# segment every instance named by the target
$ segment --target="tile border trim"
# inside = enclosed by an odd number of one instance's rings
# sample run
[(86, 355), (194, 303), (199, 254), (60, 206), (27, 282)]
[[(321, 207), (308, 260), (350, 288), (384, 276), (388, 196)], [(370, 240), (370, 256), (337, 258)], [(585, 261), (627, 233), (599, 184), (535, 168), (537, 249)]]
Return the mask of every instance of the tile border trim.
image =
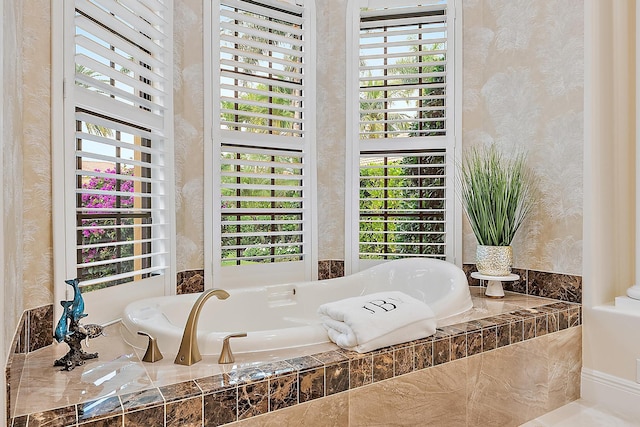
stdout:
[(176, 402), (197, 405), (195, 400), (200, 400), (200, 412), (204, 425), (222, 425), (368, 385), (381, 381), (443, 364), (582, 325), (582, 304), (566, 302), (548, 302), (531, 309), (520, 309), (499, 315), (438, 328), (434, 336), (384, 348), (364, 354), (341, 349), (291, 359), (235, 369), (227, 373), (196, 379), (119, 396), (115, 400), (111, 397), (17, 417), (7, 425), (16, 427), (44, 420), (58, 420), (66, 425), (84, 426), (94, 422), (113, 418), (126, 420), (130, 417), (144, 416), (147, 411), (162, 411), (168, 420)]

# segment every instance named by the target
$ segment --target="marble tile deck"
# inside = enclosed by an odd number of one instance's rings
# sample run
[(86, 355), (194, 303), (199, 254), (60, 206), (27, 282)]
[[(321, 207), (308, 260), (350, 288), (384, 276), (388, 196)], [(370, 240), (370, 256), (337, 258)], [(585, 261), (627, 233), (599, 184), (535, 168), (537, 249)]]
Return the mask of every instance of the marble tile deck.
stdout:
[(206, 425), (211, 419), (216, 425), (253, 416), (327, 396), (436, 365), (446, 363), (580, 324), (580, 305), (515, 293), (507, 292), (504, 299), (489, 299), (483, 296), (484, 288), (470, 287), (475, 307), (465, 313), (443, 320), (434, 336), (364, 354), (345, 351), (330, 343), (270, 352), (236, 354), (236, 364), (218, 365), (216, 355), (205, 355), (202, 361), (190, 367), (173, 364), (175, 350), (162, 349), (165, 359), (152, 364), (140, 362), (144, 351), (130, 346), (121, 339), (119, 323), (105, 328), (108, 336), (92, 340), (89, 351), (99, 353), (99, 357), (67, 373), (52, 366), (53, 361), (66, 353), (68, 346), (55, 344), (28, 354), (25, 359), (16, 403), (10, 414), (18, 420), (29, 414), (30, 420), (41, 416), (74, 417), (69, 411), (74, 412), (78, 425), (91, 420), (113, 418), (117, 424), (123, 416), (128, 425), (135, 425), (136, 416), (148, 417), (166, 410), (166, 417), (183, 417), (182, 412), (192, 407), (195, 414), (202, 406)]

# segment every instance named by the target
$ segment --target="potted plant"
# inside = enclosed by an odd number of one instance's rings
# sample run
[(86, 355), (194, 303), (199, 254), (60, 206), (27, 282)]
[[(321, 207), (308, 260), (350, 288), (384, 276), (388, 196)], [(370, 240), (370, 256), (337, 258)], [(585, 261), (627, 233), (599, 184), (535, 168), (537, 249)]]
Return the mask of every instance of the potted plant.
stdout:
[(533, 176), (526, 167), (526, 155), (522, 152), (509, 159), (501, 154), (494, 145), (481, 148), (472, 148), (466, 151), (459, 171), (460, 195), (465, 212), (478, 243), (476, 258), (477, 270), (482, 274), (492, 276), (506, 276), (510, 274), (513, 261), (511, 243), (520, 226), (531, 211), (534, 204), (533, 189)]

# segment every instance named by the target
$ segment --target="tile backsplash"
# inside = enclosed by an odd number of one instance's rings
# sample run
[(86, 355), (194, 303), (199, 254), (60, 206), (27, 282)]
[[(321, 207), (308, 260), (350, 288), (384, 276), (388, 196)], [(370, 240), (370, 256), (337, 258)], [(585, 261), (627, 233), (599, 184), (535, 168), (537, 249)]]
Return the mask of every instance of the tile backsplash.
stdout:
[[(512, 272), (520, 276), (520, 280), (512, 282), (506, 281), (502, 283), (504, 290), (516, 292), (524, 294), (549, 298), (567, 302), (582, 303), (582, 277), (580, 276), (521, 269), (513, 269)], [(480, 286), (480, 280), (471, 277), (472, 272), (477, 271), (475, 264), (463, 264), (463, 270), (465, 271), (470, 286)]]

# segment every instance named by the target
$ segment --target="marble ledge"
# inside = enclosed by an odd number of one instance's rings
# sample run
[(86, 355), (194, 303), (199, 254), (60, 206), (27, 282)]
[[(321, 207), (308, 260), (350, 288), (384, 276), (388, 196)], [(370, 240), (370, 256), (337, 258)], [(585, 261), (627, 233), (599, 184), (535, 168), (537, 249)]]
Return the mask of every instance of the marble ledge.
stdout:
[[(29, 402), (46, 402), (46, 407), (38, 407), (20, 402), (15, 410), (14, 426), (27, 417), (31, 427), (47, 420), (48, 425), (88, 425), (99, 420), (114, 420), (115, 424), (136, 425), (136, 419), (152, 419), (166, 413), (167, 420), (190, 419), (210, 425), (220, 425), (331, 396), (350, 390), (530, 340), (581, 325), (581, 305), (510, 293), (502, 302), (477, 297), (482, 290), (473, 289), (475, 307), (470, 312), (440, 326), (434, 336), (362, 354), (344, 350), (331, 345), (331, 349), (277, 360), (241, 364), (213, 375), (206, 364), (189, 368), (170, 366), (170, 362), (156, 369), (156, 364), (141, 364), (139, 353), (134, 352), (123, 343), (104, 342), (100, 347), (102, 364), (83, 370), (74, 381), (65, 373), (52, 371), (49, 354), (41, 362), (26, 360), (20, 394), (29, 396)], [(37, 377), (44, 372), (52, 372), (53, 381)], [(82, 396), (93, 396), (87, 401), (80, 401)], [(73, 389), (78, 383), (83, 390)], [(120, 397), (99, 397), (114, 394)], [(204, 419), (198, 421), (199, 412)], [(52, 420), (64, 420), (64, 424)]]

